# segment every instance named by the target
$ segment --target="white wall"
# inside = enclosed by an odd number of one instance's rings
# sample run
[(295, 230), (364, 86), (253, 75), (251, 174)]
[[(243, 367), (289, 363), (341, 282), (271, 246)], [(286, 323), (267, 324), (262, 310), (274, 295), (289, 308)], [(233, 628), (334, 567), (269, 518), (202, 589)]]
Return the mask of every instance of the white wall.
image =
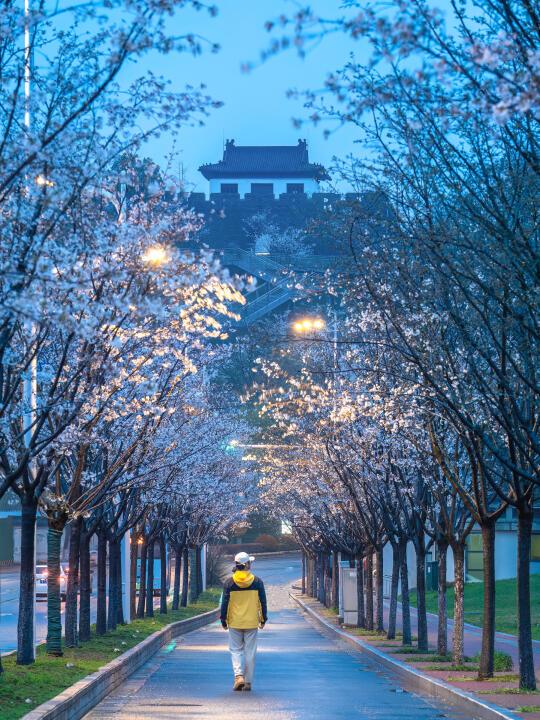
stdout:
[(280, 194), (287, 193), (287, 183), (304, 183), (304, 192), (309, 196), (320, 190), (318, 182), (311, 178), (259, 178), (245, 179), (233, 178), (229, 179), (225, 178), (210, 179), (209, 186), (210, 193), (221, 193), (221, 183), (231, 183), (238, 184), (238, 190), (241, 198), (244, 198), (246, 193), (251, 193), (251, 183), (273, 183), (274, 189), (274, 197), (277, 198)]
[[(48, 528), (45, 526), (36, 527), (36, 562), (39, 564), (43, 564), (47, 562), (47, 538)], [(21, 526), (15, 526), (13, 530), (13, 560), (15, 564), (20, 564), (21, 558)]]
[(495, 575), (496, 579), (515, 578), (517, 575), (517, 533), (514, 531), (496, 531), (495, 536)]
[[(416, 556), (413, 543), (409, 542), (407, 546), (408, 580), (409, 584), (409, 589), (415, 588), (417, 575), (416, 570)], [(383, 549), (383, 575), (388, 578), (392, 576), (393, 556), (392, 547), (390, 543), (386, 543)], [(398, 592), (401, 593), (401, 582), (400, 580)]]
[[(497, 530), (495, 536), (495, 551), (496, 555), (495, 572), (496, 579), (515, 578), (517, 574), (517, 535), (515, 531)], [(416, 559), (413, 543), (409, 542), (407, 546), (407, 556), (409, 575), (409, 588), (416, 588)], [(390, 578), (392, 571), (392, 548), (388, 542), (383, 549), (384, 577)], [(454, 579), (454, 560), (452, 550), (449, 546), (447, 554), (447, 582), (452, 583)], [(536, 563), (531, 563), (531, 572), (539, 572), (540, 568), (536, 569)]]

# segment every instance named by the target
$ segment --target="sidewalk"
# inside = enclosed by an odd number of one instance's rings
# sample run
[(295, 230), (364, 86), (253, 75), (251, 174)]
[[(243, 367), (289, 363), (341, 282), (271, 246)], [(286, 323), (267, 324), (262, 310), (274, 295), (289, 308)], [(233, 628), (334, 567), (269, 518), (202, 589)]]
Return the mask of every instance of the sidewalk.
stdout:
[[(515, 672), (519, 666), (517, 636), (496, 632), (495, 637), (495, 648), (506, 653), (512, 657)], [(481, 650), (482, 629), (478, 627), (465, 623), (464, 644), (464, 654), (473, 657)], [(437, 645), (438, 623), (436, 614), (427, 613), (428, 625), (428, 640), (435, 648)], [(533, 651), (536, 672), (540, 675), (540, 641), (533, 641)], [(413, 635), (417, 635), (417, 609), (411, 606), (411, 627)], [(452, 651), (453, 620), (448, 620), (448, 649)], [(398, 630), (402, 630), (402, 624), (401, 603), (398, 603), (397, 619), (396, 626)], [(384, 600), (384, 625), (388, 628), (389, 602)]]
[[(478, 664), (474, 662), (466, 662), (458, 668), (452, 668), (451, 660), (438, 657), (434, 648), (431, 644), (428, 653), (419, 654), (415, 647), (403, 647), (400, 636), (394, 640), (387, 640), (385, 635), (348, 626), (339, 626), (338, 617), (314, 599), (299, 594), (299, 598), (310, 610), (315, 612), (327, 623), (339, 630), (346, 632), (357, 639), (363, 644), (386, 656), (392, 662), (405, 665), (428, 680), (443, 682), (447, 686), (454, 687), (459, 692), (464, 691), (474, 696), (481, 702), (490, 704), (497, 715), (501, 712), (507, 717), (517, 718), (522, 717), (531, 720), (540, 720), (540, 693), (519, 692), (519, 678), (516, 672), (500, 671), (495, 673), (493, 679), (481, 681), (477, 680)], [(476, 639), (476, 635), (471, 634), (470, 644)], [(536, 680), (540, 685), (540, 675)]]
[(432, 720), (437, 717), (470, 720), (442, 703), (405, 691), (345, 643), (340, 643), (326, 637), (300, 614), (289, 598), (286, 589), (269, 587), (270, 613), (268, 625), (259, 633), (259, 650), (252, 692), (232, 692), (233, 674), (227, 645), (228, 635), (218, 623), (185, 636), (175, 647), (167, 648), (143, 667), (85, 716), (85, 720), (174, 720), (180, 718), (234, 720), (349, 720), (357, 717), (387, 720), (398, 717), (402, 720)]

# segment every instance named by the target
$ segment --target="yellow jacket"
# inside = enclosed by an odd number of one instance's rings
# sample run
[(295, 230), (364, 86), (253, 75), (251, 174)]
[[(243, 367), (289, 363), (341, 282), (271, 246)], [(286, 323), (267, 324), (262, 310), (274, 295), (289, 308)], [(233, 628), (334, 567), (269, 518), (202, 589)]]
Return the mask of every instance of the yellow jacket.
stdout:
[(267, 619), (267, 606), (264, 585), (261, 579), (255, 576), (249, 571), (242, 571), (238, 570), (224, 583), (221, 607), (221, 622), (226, 623), (228, 627), (236, 629), (252, 629), (258, 627), (261, 622), (265, 623)]

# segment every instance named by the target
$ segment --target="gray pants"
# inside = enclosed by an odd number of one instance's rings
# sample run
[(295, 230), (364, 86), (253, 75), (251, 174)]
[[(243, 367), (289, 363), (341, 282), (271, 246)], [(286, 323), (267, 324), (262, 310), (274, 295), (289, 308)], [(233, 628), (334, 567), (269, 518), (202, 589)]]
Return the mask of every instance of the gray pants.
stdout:
[(257, 628), (251, 629), (239, 629), (229, 628), (229, 647), (231, 654), (234, 676), (243, 675), (246, 683), (252, 683), (254, 674), (257, 646)]

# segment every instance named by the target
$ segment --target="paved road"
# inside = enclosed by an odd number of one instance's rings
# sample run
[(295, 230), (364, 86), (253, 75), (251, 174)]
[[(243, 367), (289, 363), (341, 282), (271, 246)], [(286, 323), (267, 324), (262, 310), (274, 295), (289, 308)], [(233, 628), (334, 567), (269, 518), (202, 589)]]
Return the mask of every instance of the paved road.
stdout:
[[(0, 648), (2, 653), (11, 652), (17, 648), (17, 629), (19, 582), (18, 572), (12, 572), (8, 573), (4, 571), (0, 576)], [(46, 598), (39, 598), (36, 603), (36, 634), (38, 644), (46, 641), (47, 632), (47, 603)], [(95, 622), (96, 606), (96, 591), (94, 578), (94, 591), (91, 600), (91, 621)], [(62, 623), (64, 619), (64, 611), (65, 603), (62, 603)]]
[[(495, 633), (495, 649), (508, 653), (512, 658), (515, 670), (519, 667), (518, 644), (517, 637), (503, 633)], [(482, 629), (466, 623), (464, 642), (464, 651), (466, 655), (475, 656), (481, 649)], [(437, 616), (428, 613), (428, 640), (436, 647), (437, 643), (438, 627)], [(533, 651), (535, 666), (540, 671), (540, 642), (533, 640)], [(411, 608), (411, 627), (413, 635), (417, 633), (417, 615), (416, 608)], [(448, 620), (448, 648), (452, 650), (453, 620)], [(402, 629), (401, 605), (399, 602), (397, 616), (397, 628)], [(385, 628), (388, 623), (389, 603), (385, 600), (384, 615)]]
[(180, 720), (186, 718), (195, 720), (343, 720), (358, 717), (380, 720), (432, 720), (443, 717), (463, 720), (464, 716), (402, 689), (350, 647), (325, 637), (292, 606), (285, 586), (300, 575), (299, 558), (283, 557), (279, 559), (259, 559), (253, 567), (269, 587), (269, 624), (259, 635), (259, 651), (253, 691), (249, 693), (232, 693), (233, 674), (227, 647), (227, 634), (217, 623), (178, 639), (175, 646), (164, 649), (87, 715), (84, 720)]

